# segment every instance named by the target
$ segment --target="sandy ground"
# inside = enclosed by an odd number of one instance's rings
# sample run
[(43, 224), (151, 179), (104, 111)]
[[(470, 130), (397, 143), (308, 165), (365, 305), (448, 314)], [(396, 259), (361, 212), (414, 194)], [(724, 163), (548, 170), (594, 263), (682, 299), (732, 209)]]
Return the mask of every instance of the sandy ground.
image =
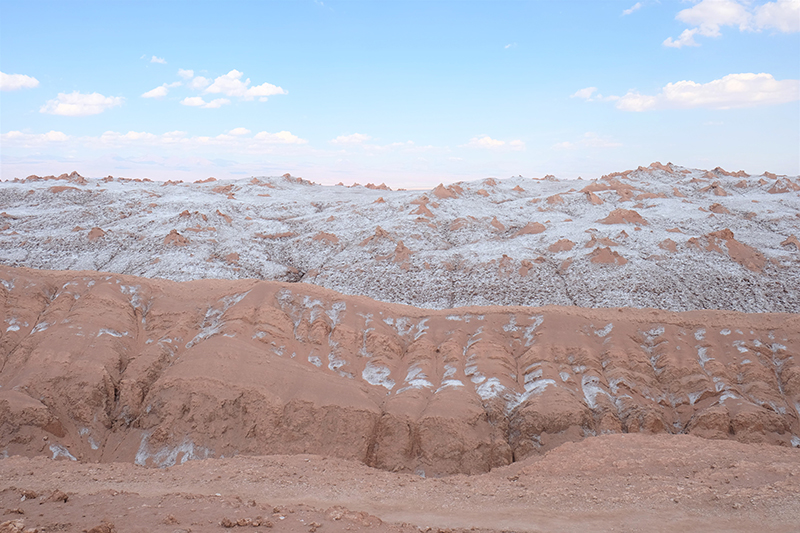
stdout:
[(793, 532), (800, 521), (800, 449), (700, 439), (689, 435), (606, 435), (560, 446), (546, 454), (480, 475), (433, 478), (376, 470), (355, 462), (309, 455), (242, 457), (196, 461), (158, 470), (120, 463), (86, 464), (65, 460), (13, 457), (0, 461), (0, 506), (3, 521), (21, 520), (25, 528), (38, 528), (38, 532), (63, 531), (122, 532), (189, 532), (236, 530), (245, 531), (374, 531), (461, 530), (539, 532), (660, 531)]

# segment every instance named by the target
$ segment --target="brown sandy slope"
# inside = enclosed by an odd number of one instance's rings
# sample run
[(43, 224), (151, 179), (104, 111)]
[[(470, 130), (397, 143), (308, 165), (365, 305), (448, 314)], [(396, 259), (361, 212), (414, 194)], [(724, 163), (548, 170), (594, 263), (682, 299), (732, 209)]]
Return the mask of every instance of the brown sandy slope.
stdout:
[[(459, 475), (438, 479), (376, 470), (354, 462), (307, 455), (247, 457), (201, 460), (159, 470), (137, 467), (129, 463), (93, 464), (15, 457), (0, 461), (0, 512), (13, 513), (0, 516), (0, 522), (17, 519), (23, 527), (39, 528), (39, 532), (88, 530), (105, 522), (119, 532), (220, 532), (224, 531), (331, 532), (357, 531), (410, 533), (418, 531), (633, 532), (715, 531), (734, 532), (795, 532), (800, 521), (800, 450), (708, 440), (685, 435), (626, 435), (605, 435), (561, 446), (549, 452), (478, 476)], [(221, 524), (249, 521), (273, 526), (224, 528)]]
[(431, 311), (343, 295), (314, 286), (249, 280), (175, 282), (84, 272), (53, 272), (0, 268), (0, 455), (41, 455), (92, 462), (124, 461), (149, 466), (168, 466), (195, 459), (250, 455), (311, 453), (361, 462), (382, 469), (432, 475), (483, 472), (548, 451), (563, 443), (609, 433), (667, 433), (799, 447), (800, 367), (795, 356), (800, 349), (800, 316), (785, 314), (747, 314), (713, 311), (675, 313), (653, 310), (500, 307)]

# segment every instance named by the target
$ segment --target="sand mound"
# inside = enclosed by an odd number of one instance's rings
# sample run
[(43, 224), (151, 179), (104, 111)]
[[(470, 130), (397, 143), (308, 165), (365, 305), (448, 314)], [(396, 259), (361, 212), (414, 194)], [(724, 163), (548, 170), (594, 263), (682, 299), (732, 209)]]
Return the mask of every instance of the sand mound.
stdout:
[(614, 209), (608, 216), (598, 221), (604, 224), (621, 224), (625, 223), (634, 224), (647, 225), (648, 223), (643, 219), (639, 213), (633, 210), (623, 209)]

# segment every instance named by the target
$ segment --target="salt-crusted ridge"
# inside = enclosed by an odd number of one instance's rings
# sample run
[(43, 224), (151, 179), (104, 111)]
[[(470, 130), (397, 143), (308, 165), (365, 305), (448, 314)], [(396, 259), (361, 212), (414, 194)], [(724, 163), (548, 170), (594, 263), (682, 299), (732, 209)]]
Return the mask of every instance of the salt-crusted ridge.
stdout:
[(322, 186), (289, 176), (228, 181), (204, 180), (193, 184), (107, 178), (90, 180), (75, 173), (48, 179), (35, 176), (0, 183), (0, 264), (48, 269), (97, 270), (174, 280), (251, 278), (311, 283), (349, 294), (359, 294), (386, 301), (436, 308), (476, 305), (576, 305), (584, 307), (650, 307), (668, 310), (727, 309), (749, 312), (800, 312), (800, 177), (750, 174), (715, 169), (710, 171), (657, 163), (593, 180), (517, 177), (440, 185), (429, 191), (393, 191), (384, 186)]

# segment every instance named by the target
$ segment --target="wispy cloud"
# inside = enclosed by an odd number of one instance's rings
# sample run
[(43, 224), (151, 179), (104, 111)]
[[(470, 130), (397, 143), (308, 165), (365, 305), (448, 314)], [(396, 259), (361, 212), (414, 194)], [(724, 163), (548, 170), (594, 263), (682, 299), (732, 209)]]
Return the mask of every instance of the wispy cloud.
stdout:
[(218, 108), (224, 105), (232, 103), (229, 99), (224, 98), (220, 98), (212, 100), (207, 102), (200, 96), (195, 97), (187, 97), (180, 101), (181, 104), (186, 106), (193, 107), (198, 107), (211, 109), (214, 108)]
[(261, 101), (266, 101), (268, 96), (288, 94), (288, 92), (281, 87), (268, 83), (264, 83), (260, 85), (250, 86), (251, 82), (249, 78), (243, 81), (241, 80), (243, 73), (234, 69), (224, 75), (218, 77), (203, 91), (208, 94), (223, 94), (227, 96), (240, 98), (244, 100), (251, 100), (258, 96)]
[(685, 109), (692, 108), (725, 109), (776, 105), (800, 100), (800, 80), (777, 80), (769, 73), (738, 73), (705, 83), (699, 83), (689, 80), (685, 80), (666, 84), (658, 94), (644, 94), (632, 89), (622, 96), (613, 95), (605, 97), (597, 92), (597, 87), (588, 87), (577, 91), (569, 97), (590, 101), (615, 101), (618, 109), (638, 112), (659, 109)]
[(578, 98), (587, 100), (591, 99), (593, 93), (597, 91), (597, 87), (588, 87), (579, 90), (572, 94), (569, 98)]
[(150, 63), (154, 63), (165, 64), (168, 62), (163, 58), (160, 58), (154, 55), (153, 55), (150, 61)]
[(30, 145), (37, 145), (45, 143), (57, 143), (69, 140), (69, 136), (62, 132), (52, 130), (43, 134), (31, 134), (13, 130), (3, 134), (0, 134), (0, 138), (4, 143)]
[(738, 26), (740, 31), (757, 31), (772, 29), (787, 33), (800, 32), (800, 0), (779, 0), (759, 5), (755, 5), (748, 1), (726, 0), (703, 0), (691, 7), (680, 11), (675, 18), (689, 26), (675, 39), (669, 37), (662, 42), (665, 47), (680, 48), (687, 46), (699, 46), (694, 36), (715, 37), (721, 36), (721, 28), (727, 26)]
[(211, 80), (202, 76), (197, 76), (186, 85), (191, 89), (196, 90), (201, 90), (205, 88), (211, 84)]
[(83, 116), (99, 114), (111, 108), (121, 105), (126, 100), (122, 97), (107, 97), (98, 93), (84, 94), (76, 91), (69, 94), (59, 93), (57, 98), (49, 100), (39, 109), (41, 113), (65, 116)]
[(644, 111), (656, 109), (678, 109), (695, 108), (726, 109), (775, 105), (800, 100), (800, 80), (777, 80), (770, 74), (741, 73), (727, 75), (720, 79), (703, 84), (688, 80), (667, 84), (658, 95), (644, 95), (632, 90), (618, 99), (616, 107), (626, 111)]
[(642, 3), (641, 2), (637, 2), (632, 6), (628, 9), (624, 10), (623, 9), (622, 16), (626, 16), (631, 14), (638, 10), (642, 7)]
[(598, 91), (596, 87), (586, 87), (588, 88), (581, 89), (570, 95), (570, 98), (577, 98), (582, 99), (588, 101), (612, 101), (620, 99), (616, 96), (612, 96), (604, 97), (601, 93), (594, 94)]
[(39, 85), (39, 81), (35, 78), (30, 76), (19, 74), (7, 74), (0, 71), (0, 90), (5, 91), (12, 91), (27, 88), (34, 88)]
[(504, 49), (506, 49), (514, 48), (518, 45), (515, 43), (510, 43), (506, 45), (505, 44)]
[(371, 139), (371, 136), (365, 134), (356, 133), (348, 135), (343, 135), (339, 136), (329, 142), (335, 144), (360, 144), (365, 142)]
[(242, 79), (243, 73), (234, 69), (225, 74), (212, 79), (199, 75), (195, 76), (195, 70), (182, 68), (177, 70), (177, 75), (183, 80), (171, 83), (165, 83), (143, 94), (143, 98), (162, 98), (168, 94), (170, 88), (182, 85), (193, 91), (198, 91), (205, 95), (216, 95), (230, 97), (228, 98), (217, 98), (207, 102), (202, 96), (188, 96), (179, 101), (183, 105), (192, 107), (217, 108), (232, 102), (229, 98), (236, 98), (243, 101), (251, 101), (257, 98), (262, 102), (267, 101), (269, 96), (288, 94), (286, 90), (281, 87), (268, 83), (263, 83), (259, 85), (251, 85), (250, 78)]
[(487, 135), (480, 135), (482, 136), (473, 137), (465, 146), (473, 148), (494, 149), (509, 148), (513, 150), (525, 150), (525, 143), (520, 140), (505, 141), (503, 140), (494, 139)]
[(292, 134), (288, 131), (282, 131), (275, 133), (271, 133), (263, 131), (256, 134), (253, 138), (258, 141), (273, 144), (305, 144), (309, 141), (300, 138)]
[(142, 94), (141, 97), (146, 98), (162, 98), (168, 94), (170, 88), (172, 88), (183, 85), (181, 82), (174, 82), (169, 84), (166, 83)]
[(271, 132), (261, 131), (249, 137), (250, 131), (244, 128), (237, 128), (226, 133), (215, 136), (189, 136), (183, 131), (172, 131), (161, 134), (132, 131), (126, 133), (107, 131), (98, 136), (71, 136), (59, 131), (52, 131), (42, 134), (33, 134), (17, 131), (10, 131), (0, 135), (0, 140), (5, 144), (32, 147), (46, 145), (73, 143), (77, 146), (95, 148), (132, 146), (173, 148), (179, 146), (187, 149), (200, 149), (211, 146), (217, 146), (239, 153), (250, 152), (266, 145), (305, 145), (308, 141), (297, 136), (288, 131)]
[(594, 132), (586, 132), (579, 138), (574, 141), (565, 141), (554, 144), (553, 148), (560, 150), (586, 149), (591, 148), (597, 149), (602, 148), (617, 148), (623, 146), (623, 144), (608, 137), (599, 135)]

